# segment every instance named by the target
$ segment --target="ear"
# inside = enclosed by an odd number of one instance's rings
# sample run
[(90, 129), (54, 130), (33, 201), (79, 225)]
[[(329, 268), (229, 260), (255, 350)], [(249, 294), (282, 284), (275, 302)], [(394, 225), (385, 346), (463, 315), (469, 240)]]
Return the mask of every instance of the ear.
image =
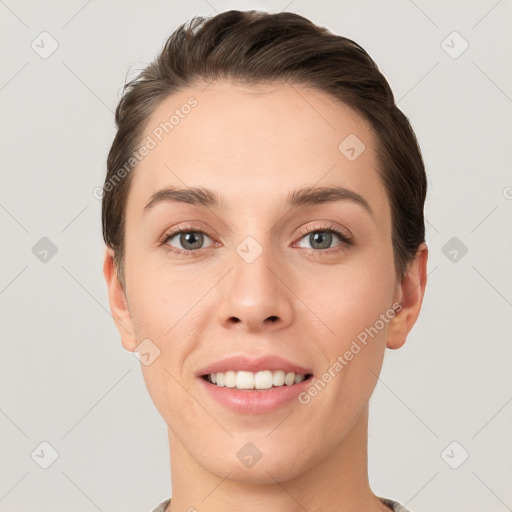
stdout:
[(124, 289), (122, 284), (118, 278), (115, 266), (113, 250), (107, 247), (104, 258), (103, 271), (107, 286), (111, 312), (117, 328), (121, 336), (122, 344), (125, 349), (132, 352), (136, 349), (137, 344), (133, 326), (133, 321), (129, 312), (128, 305)]
[(424, 242), (418, 248), (414, 259), (409, 265), (406, 274), (398, 288), (397, 299), (402, 305), (388, 325), (387, 347), (391, 349), (397, 349), (403, 346), (409, 333), (414, 325), (419, 315), (425, 291), (427, 279), (427, 270), (428, 248)]

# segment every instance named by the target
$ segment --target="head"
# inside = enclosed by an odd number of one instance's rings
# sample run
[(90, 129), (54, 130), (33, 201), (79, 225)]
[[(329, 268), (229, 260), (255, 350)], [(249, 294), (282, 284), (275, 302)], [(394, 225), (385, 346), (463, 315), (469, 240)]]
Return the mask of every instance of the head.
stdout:
[[(195, 18), (174, 32), (154, 61), (127, 85), (116, 110), (117, 132), (108, 157), (102, 209), (103, 234), (107, 247), (104, 268), (111, 308), (125, 348), (132, 351), (146, 339), (159, 356), (142, 370), (152, 399), (181, 446), (199, 466), (234, 479), (265, 482), (269, 472), (285, 480), (326, 458), (343, 440), (366, 409), (382, 363), (384, 349), (402, 347), (420, 311), (424, 291), (427, 253), (423, 211), (427, 183), (420, 150), (410, 123), (395, 104), (391, 88), (369, 55), (355, 41), (333, 34), (296, 14), (228, 11), (209, 19)], [(243, 354), (252, 357), (274, 353), (312, 370), (313, 378), (326, 384), (284, 407), (295, 413), (268, 437), (281, 412), (241, 416), (206, 397), (196, 371), (226, 356)], [(237, 451), (249, 440), (263, 453), (262, 463), (248, 470), (237, 458)], [(339, 371), (333, 368), (340, 355), (345, 362)], [(321, 377), (331, 368), (329, 382)]]

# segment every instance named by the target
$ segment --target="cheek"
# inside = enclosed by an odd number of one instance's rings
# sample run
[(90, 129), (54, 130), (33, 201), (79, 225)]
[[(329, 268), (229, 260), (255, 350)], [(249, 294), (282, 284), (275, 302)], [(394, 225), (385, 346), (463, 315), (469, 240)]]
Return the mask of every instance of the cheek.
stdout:
[(185, 267), (173, 267), (162, 265), (161, 261), (154, 263), (149, 259), (142, 263), (134, 262), (130, 277), (131, 291), (130, 312), (141, 336), (153, 336), (164, 341), (170, 338), (175, 338), (185, 324), (189, 324), (195, 315), (195, 306), (207, 289), (207, 284), (195, 274), (184, 272)]
[(139, 341), (148, 338), (156, 345), (159, 355), (150, 366), (141, 365), (146, 385), (150, 395), (158, 410), (163, 411), (175, 411), (186, 406), (187, 396), (178, 382), (190, 379), (185, 363), (196, 346), (195, 341), (201, 338), (202, 326), (204, 322), (204, 308), (207, 301), (200, 299), (211, 285), (207, 286), (200, 278), (180, 275), (179, 269), (173, 269), (172, 273), (164, 269), (157, 269), (157, 265), (147, 265), (147, 269), (135, 275), (133, 281), (133, 300), (130, 308), (136, 336)]
[(340, 267), (334, 271), (328, 271), (313, 275), (305, 273), (301, 275), (301, 290), (298, 294), (304, 302), (323, 322), (329, 329), (331, 339), (335, 339), (342, 344), (358, 335), (362, 330), (374, 324), (381, 314), (386, 312), (392, 304), (393, 294), (395, 287), (393, 269), (387, 261), (374, 261), (348, 267)]
[(318, 345), (325, 357), (325, 368), (318, 378), (327, 384), (317, 403), (318, 415), (329, 414), (325, 419), (330, 434), (337, 435), (337, 429), (346, 427), (347, 418), (356, 418), (362, 406), (367, 402), (375, 387), (382, 364), (388, 325), (392, 317), (391, 309), (393, 296), (394, 274), (387, 264), (375, 262), (373, 267), (363, 266), (359, 268), (351, 267), (339, 272), (335, 279), (320, 278), (316, 282), (318, 286), (309, 290), (316, 290), (307, 297), (314, 304), (311, 308), (330, 329), (324, 336), (318, 336)]

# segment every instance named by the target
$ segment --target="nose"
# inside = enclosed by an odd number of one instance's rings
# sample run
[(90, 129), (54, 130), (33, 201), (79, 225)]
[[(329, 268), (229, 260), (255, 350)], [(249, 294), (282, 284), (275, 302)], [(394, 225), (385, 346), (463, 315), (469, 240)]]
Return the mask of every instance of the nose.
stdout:
[(254, 261), (248, 262), (237, 253), (230, 259), (231, 269), (221, 282), (219, 288), (220, 297), (218, 310), (219, 320), (224, 327), (243, 329), (250, 332), (279, 329), (289, 326), (293, 319), (293, 294), (287, 281), (286, 272), (272, 255), (270, 250), (265, 249)]

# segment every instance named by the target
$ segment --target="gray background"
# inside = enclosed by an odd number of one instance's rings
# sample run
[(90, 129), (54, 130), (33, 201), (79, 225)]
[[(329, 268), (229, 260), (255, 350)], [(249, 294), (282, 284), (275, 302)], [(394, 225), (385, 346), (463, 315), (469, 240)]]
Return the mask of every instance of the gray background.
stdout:
[[(512, 511), (512, 386), (511, 367), (512, 249), (511, 100), (512, 6), (511, 0), (449, 1), (246, 1), (197, 0), (188, 2), (75, 0), (66, 2), (0, 0), (1, 65), (0, 94), (2, 118), (0, 137), (1, 178), (0, 199), (1, 244), (0, 307), (1, 350), (0, 367), (0, 511), (146, 511), (171, 495), (167, 429), (146, 391), (138, 360), (122, 347), (110, 313), (102, 270), (101, 205), (92, 192), (103, 183), (107, 153), (114, 135), (113, 112), (125, 81), (154, 57), (174, 28), (194, 15), (210, 15), (232, 8), (294, 11), (360, 43), (379, 65), (417, 133), (427, 166), (429, 189), (426, 207), (429, 279), (422, 314), (402, 350), (386, 352), (383, 370), (371, 402), (369, 445), (370, 484), (376, 494), (397, 499), (414, 511)], [(51, 449), (41, 442), (49, 443), (59, 456), (46, 470), (40, 466), (51, 462)], [(51, 49), (53, 39), (59, 44), (54, 54), (40, 56)]]

